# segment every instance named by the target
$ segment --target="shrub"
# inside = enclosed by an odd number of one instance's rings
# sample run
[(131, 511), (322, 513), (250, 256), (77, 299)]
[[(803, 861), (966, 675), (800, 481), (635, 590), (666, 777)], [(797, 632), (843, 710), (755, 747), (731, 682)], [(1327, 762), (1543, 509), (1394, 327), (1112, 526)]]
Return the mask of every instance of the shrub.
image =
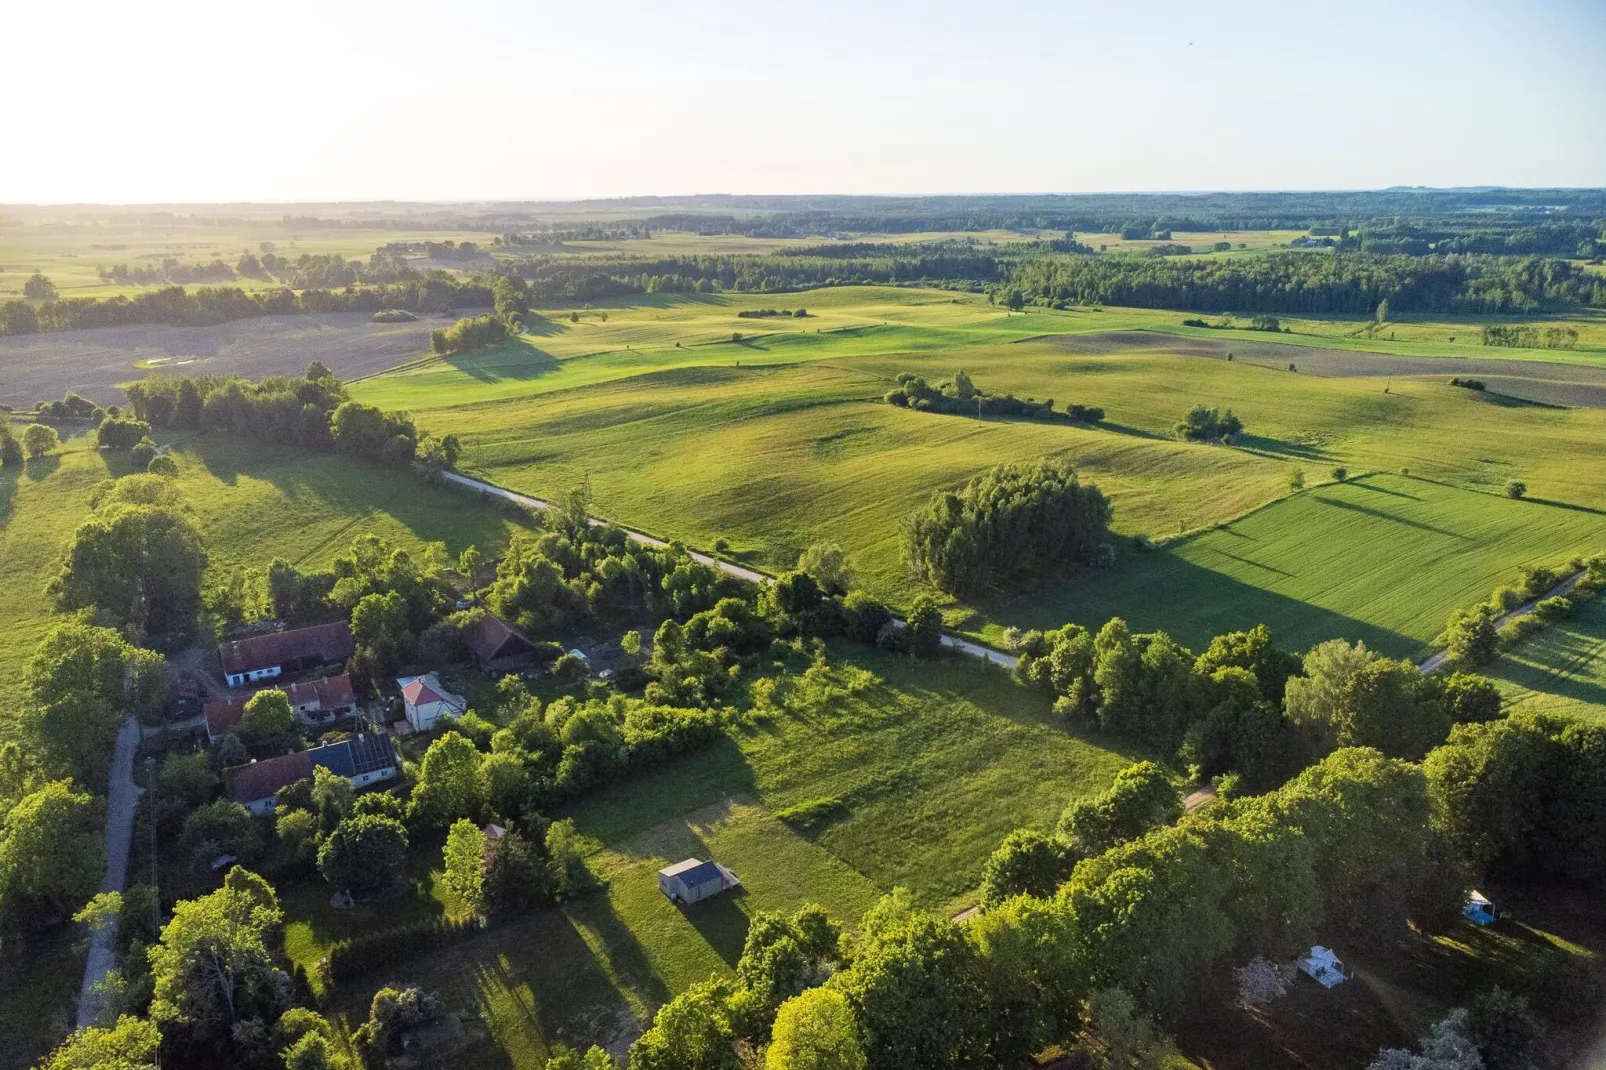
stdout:
[(130, 462), (139, 470), (147, 469), (152, 460), (159, 455), (155, 444), (148, 437), (136, 443), (129, 451)]
[(1517, 480), (1511, 480), (1506, 485), (1505, 492), (1510, 499), (1521, 499), (1527, 494), (1527, 488), (1524, 482)]
[(1519, 644), (1544, 627), (1543, 622), (1532, 614), (1524, 614), (1513, 619), (1498, 629), (1498, 640), (1502, 646), (1509, 649)]
[(1571, 600), (1562, 596), (1544, 598), (1535, 604), (1533, 615), (1546, 623), (1566, 618), (1571, 616), (1574, 610), (1574, 606)]
[(1243, 429), (1242, 422), (1228, 409), (1224, 413), (1218, 409), (1196, 404), (1188, 411), (1183, 420), (1176, 425), (1176, 433), (1186, 440), (1211, 442), (1222, 441), (1231, 442)]
[(151, 457), (146, 466), (146, 471), (151, 474), (172, 477), (176, 477), (180, 470), (177, 461), (169, 455), (161, 454)]
[(127, 450), (132, 448), (143, 440), (148, 440), (150, 426), (147, 422), (127, 417), (110, 416), (99, 425), (97, 432), (97, 445), (103, 448)]
[(1338, 482), (1346, 482), (1348, 475), (1346, 467), (1339, 466), (1332, 469), (1331, 474), (1333, 479)]

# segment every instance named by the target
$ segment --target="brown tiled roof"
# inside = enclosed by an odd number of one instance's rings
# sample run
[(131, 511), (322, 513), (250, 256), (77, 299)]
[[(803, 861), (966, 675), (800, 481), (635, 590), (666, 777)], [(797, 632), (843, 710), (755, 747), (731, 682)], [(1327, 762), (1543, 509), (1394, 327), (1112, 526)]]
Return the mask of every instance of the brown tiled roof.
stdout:
[(286, 687), (292, 706), (297, 707), (316, 702), (321, 710), (331, 710), (355, 705), (355, 698), (348, 674), (342, 674), (337, 676), (308, 681), (292, 683)]
[(527, 652), (534, 647), (525, 636), (495, 614), (484, 613), (464, 630), (463, 637), (471, 652), (480, 660), (487, 661)]
[(245, 706), (251, 696), (242, 696), (237, 698), (207, 701), (203, 708), (209, 737), (213, 737), (234, 731), (243, 716)]
[(354, 645), (348, 624), (343, 621), (329, 624), (278, 632), (220, 644), (218, 650), (220, 660), (226, 673), (244, 673), (312, 657), (321, 662), (343, 661), (354, 653)]
[(302, 751), (256, 762), (235, 770), (230, 778), (228, 790), (229, 797), (235, 801), (244, 804), (272, 796), (280, 789), (312, 776), (313, 763), (310, 751)]

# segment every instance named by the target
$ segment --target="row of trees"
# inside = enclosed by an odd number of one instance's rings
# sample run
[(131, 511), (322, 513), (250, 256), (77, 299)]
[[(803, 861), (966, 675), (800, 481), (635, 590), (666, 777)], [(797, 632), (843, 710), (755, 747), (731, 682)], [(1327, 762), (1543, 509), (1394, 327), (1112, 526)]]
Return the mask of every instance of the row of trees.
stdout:
[(435, 438), (419, 431), (407, 413), (387, 411), (349, 400), (343, 385), (320, 362), (312, 362), (301, 377), (268, 376), (256, 381), (233, 377), (154, 375), (130, 384), (125, 389), (134, 417), (154, 427), (215, 431), (317, 450), (340, 452), (394, 466), (405, 466), (421, 460), (431, 471), (454, 467), (460, 450), (454, 435)]
[(1041, 303), (1092, 303), (1136, 307), (1267, 313), (1335, 313), (1370, 316), (1383, 300), (1396, 312), (1527, 313), (1553, 308), (1606, 304), (1606, 282), (1568, 261), (1467, 256), (1398, 256), (1278, 254), (1255, 258), (1217, 259), (1030, 257), (1013, 266), (1008, 286)]
[(1052, 573), (1074, 564), (1090, 564), (1113, 552), (1105, 541), (1113, 507), (1097, 486), (1080, 484), (1073, 469), (1061, 461), (1047, 461), (1029, 465), (1003, 465), (972, 479), (957, 492), (936, 491), (926, 505), (904, 521), (906, 561), (918, 577), (945, 592), (965, 594), (1003, 586), (1032, 573)]
[(953, 379), (932, 386), (924, 378), (906, 372), (896, 375), (897, 386), (886, 394), (884, 400), (895, 406), (954, 415), (1009, 417), (1048, 422), (1097, 423), (1103, 419), (1104, 409), (1071, 403), (1061, 412), (1056, 412), (1053, 398), (1040, 402), (1033, 398), (1020, 399), (1010, 394), (994, 394), (979, 390), (964, 370), (958, 370)]
[(1486, 679), (1465, 673), (1422, 675), (1412, 663), (1383, 657), (1359, 644), (1334, 639), (1310, 649), (1302, 658), (1277, 648), (1265, 626), (1219, 636), (1197, 657), (1162, 632), (1133, 634), (1118, 617), (1094, 634), (1074, 623), (1049, 632), (1028, 632), (1018, 640), (1018, 678), (1055, 696), (1055, 713), (1070, 720), (1139, 742), (1208, 776), (1236, 774), (1235, 783), (1261, 788), (1276, 784), (1310, 761), (1338, 747), (1366, 746), (1397, 757), (1417, 758), (1444, 740), (1455, 723), (1484, 721), (1500, 716), (1500, 694)]
[(129, 297), (48, 299), (36, 305), (20, 299), (0, 304), (0, 335), (16, 335), (47, 331), (152, 323), (176, 325), (202, 325), (272, 315), (332, 312), (376, 312), (389, 307), (424, 313), (467, 307), (490, 307), (493, 302), (489, 282), (476, 279), (461, 280), (444, 271), (433, 271), (372, 287), (255, 290), (250, 292), (237, 287), (167, 287)]

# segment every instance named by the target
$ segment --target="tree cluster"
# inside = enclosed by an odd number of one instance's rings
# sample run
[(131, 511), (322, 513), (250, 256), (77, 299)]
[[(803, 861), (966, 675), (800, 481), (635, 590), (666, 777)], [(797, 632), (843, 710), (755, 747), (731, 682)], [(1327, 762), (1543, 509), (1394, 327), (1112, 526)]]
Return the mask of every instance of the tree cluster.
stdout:
[(1081, 485), (1072, 469), (1058, 460), (1026, 465), (1003, 465), (972, 479), (958, 491), (935, 492), (927, 505), (904, 521), (905, 559), (918, 578), (946, 592), (964, 594), (1008, 585), (1032, 574), (1053, 573), (1075, 564), (1093, 564), (1104, 553), (1112, 510), (1109, 501), (1095, 485)]
[(896, 375), (897, 386), (886, 394), (884, 400), (893, 405), (923, 411), (978, 417), (990, 416), (1019, 418), (1043, 422), (1096, 423), (1103, 419), (1104, 409), (1071, 403), (1061, 412), (1056, 412), (1053, 398), (1040, 402), (1033, 398), (1020, 399), (1010, 394), (992, 394), (977, 389), (968, 375), (961, 369), (952, 379), (932, 386), (925, 379), (906, 372)]

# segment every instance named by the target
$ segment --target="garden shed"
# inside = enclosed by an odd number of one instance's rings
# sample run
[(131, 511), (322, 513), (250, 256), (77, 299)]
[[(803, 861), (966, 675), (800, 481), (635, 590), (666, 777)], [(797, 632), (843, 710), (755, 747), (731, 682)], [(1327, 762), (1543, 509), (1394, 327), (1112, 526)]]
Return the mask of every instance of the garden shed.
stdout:
[(728, 889), (740, 886), (740, 881), (728, 870), (712, 861), (706, 862), (691, 858), (659, 870), (658, 876), (660, 889), (671, 900), (682, 905), (694, 903), (710, 897)]

